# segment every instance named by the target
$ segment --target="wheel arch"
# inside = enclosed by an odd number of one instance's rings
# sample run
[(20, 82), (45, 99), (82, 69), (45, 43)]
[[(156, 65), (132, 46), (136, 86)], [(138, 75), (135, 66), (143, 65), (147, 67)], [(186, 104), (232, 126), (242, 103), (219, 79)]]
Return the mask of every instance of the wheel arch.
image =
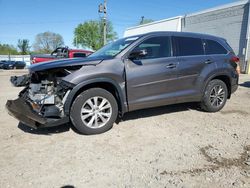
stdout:
[(110, 92), (115, 98), (117, 102), (119, 111), (121, 116), (127, 111), (127, 106), (125, 103), (126, 100), (124, 98), (124, 90), (121, 86), (111, 79), (105, 78), (96, 78), (98, 79), (94, 79), (83, 82), (75, 86), (70, 92), (65, 102), (64, 107), (64, 111), (66, 115), (69, 115), (70, 113), (70, 109), (73, 102), (76, 97), (85, 90), (92, 88), (101, 88), (106, 90)]
[(217, 79), (222, 81), (226, 84), (228, 91), (228, 97), (226, 98), (230, 99), (231, 95), (231, 83), (230, 76), (226, 74), (217, 74), (210, 76), (206, 81), (203, 90), (203, 94), (208, 84), (211, 80), (213, 80)]

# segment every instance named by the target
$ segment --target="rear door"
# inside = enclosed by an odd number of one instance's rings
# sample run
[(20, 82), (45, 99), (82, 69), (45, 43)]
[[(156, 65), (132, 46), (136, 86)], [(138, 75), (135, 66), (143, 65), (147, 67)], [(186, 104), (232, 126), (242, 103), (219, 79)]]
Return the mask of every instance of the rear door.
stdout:
[(143, 50), (147, 52), (146, 56), (141, 58), (130, 60), (132, 59), (127, 59), (125, 63), (126, 68), (127, 86), (127, 95), (129, 107), (130, 110), (133, 110), (150, 107), (159, 106), (169, 103), (174, 103), (175, 99), (174, 94), (176, 90), (177, 72), (176, 73), (177, 65), (176, 57), (173, 57), (172, 52), (171, 38), (168, 36), (154, 36), (146, 39), (138, 45), (133, 49), (134, 51)]
[(204, 43), (202, 39), (200, 38), (189, 37), (175, 36), (173, 38), (176, 49), (175, 53), (176, 53), (178, 64), (178, 90), (176, 93), (177, 101), (181, 102), (183, 99), (183, 101), (194, 100), (200, 93), (200, 87), (198, 83), (198, 80), (204, 67), (205, 67), (208, 60), (206, 56), (205, 57), (204, 47)]

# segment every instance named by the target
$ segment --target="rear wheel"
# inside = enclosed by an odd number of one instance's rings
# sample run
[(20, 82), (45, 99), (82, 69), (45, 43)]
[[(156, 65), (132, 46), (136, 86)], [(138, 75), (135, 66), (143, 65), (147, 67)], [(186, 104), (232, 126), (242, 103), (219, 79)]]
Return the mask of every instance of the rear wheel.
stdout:
[(113, 124), (117, 118), (118, 112), (118, 106), (115, 97), (109, 92), (103, 89), (99, 88), (91, 88), (78, 95), (72, 105), (70, 113), (70, 117), (73, 124), (79, 132), (87, 135), (94, 134), (99, 134), (107, 131), (112, 128)]
[(209, 112), (216, 112), (222, 109), (226, 103), (228, 94), (228, 90), (226, 85), (223, 81), (216, 79), (212, 80), (211, 80), (207, 86), (204, 94), (203, 99), (201, 103), (201, 108), (206, 111)]

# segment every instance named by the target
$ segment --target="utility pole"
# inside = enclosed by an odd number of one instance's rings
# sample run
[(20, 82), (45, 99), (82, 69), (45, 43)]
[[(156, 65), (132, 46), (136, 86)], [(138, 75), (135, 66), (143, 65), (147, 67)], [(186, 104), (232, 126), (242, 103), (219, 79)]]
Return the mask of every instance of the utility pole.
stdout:
[(144, 18), (146, 17), (142, 16), (141, 19), (140, 24), (142, 25), (144, 22)]
[(78, 38), (76, 34), (75, 43), (75, 45), (78, 49)]
[(107, 42), (107, 0), (104, 0), (104, 4), (100, 4), (99, 7), (98, 13), (99, 11), (99, 13), (103, 13), (103, 39), (104, 41), (103, 42), (105, 46)]

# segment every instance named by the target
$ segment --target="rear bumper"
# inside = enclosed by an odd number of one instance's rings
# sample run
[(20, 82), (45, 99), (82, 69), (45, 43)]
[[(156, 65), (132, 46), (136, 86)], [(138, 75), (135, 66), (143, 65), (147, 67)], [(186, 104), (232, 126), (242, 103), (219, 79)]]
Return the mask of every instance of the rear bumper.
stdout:
[(38, 128), (47, 127), (51, 127), (61, 125), (69, 122), (69, 117), (65, 117), (60, 119), (49, 118), (45, 118), (34, 112), (31, 108), (25, 101), (22, 97), (19, 98), (15, 100), (8, 100), (6, 104), (6, 107), (10, 115), (11, 115), (26, 125), (36, 129)]
[(231, 79), (231, 94), (235, 92), (238, 88), (239, 78), (239, 74), (233, 74), (232, 78), (233, 76), (233, 79)]
[(234, 93), (238, 88), (238, 84), (234, 84), (236, 85), (232, 85), (231, 88), (231, 93)]

